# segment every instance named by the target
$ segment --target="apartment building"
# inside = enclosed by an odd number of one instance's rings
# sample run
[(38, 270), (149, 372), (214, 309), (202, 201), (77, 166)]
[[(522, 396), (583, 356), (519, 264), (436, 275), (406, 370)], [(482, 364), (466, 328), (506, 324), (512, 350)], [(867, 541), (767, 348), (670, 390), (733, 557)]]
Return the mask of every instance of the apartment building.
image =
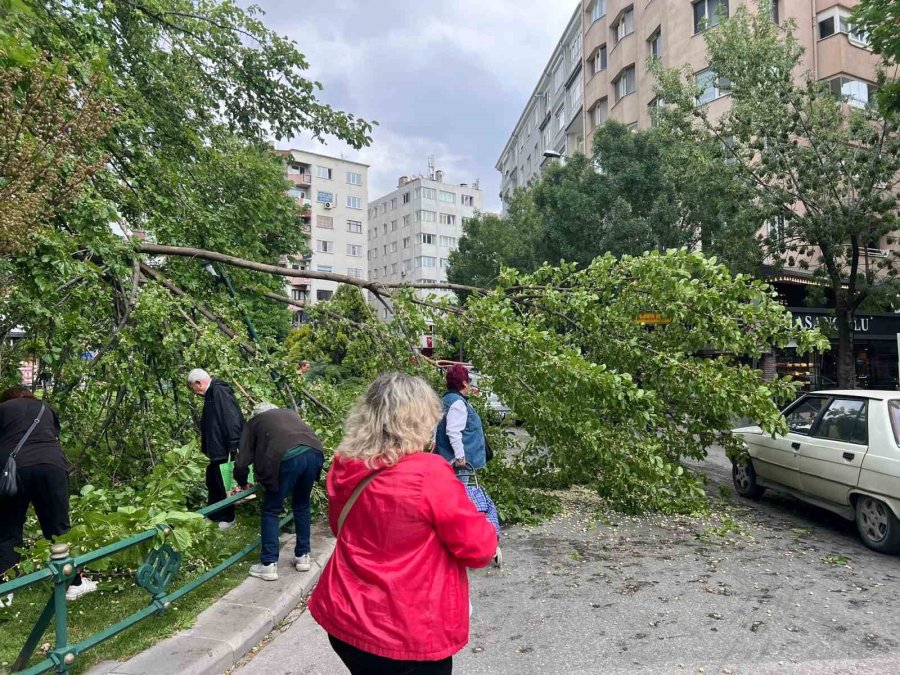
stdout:
[[(505, 201), (514, 188), (529, 184), (554, 157), (590, 148), (593, 131), (609, 118), (638, 129), (651, 126), (651, 111), (658, 103), (649, 60), (658, 58), (665, 67), (689, 66), (703, 91), (697, 104), (709, 106), (713, 115), (720, 114), (730, 107), (727, 85), (708, 68), (703, 31), (712, 27), (742, 2), (725, 0), (581, 0), (523, 112), (496, 166), (501, 173), (501, 197)], [(851, 104), (864, 105), (872, 94), (879, 58), (868, 49), (866, 34), (854, 30), (848, 16), (859, 0), (811, 0), (807, 2), (777, 0), (772, 5), (772, 19), (780, 23), (792, 18), (797, 25), (795, 35), (805, 49), (804, 69), (828, 83), (836, 93), (849, 96)], [(572, 63), (576, 53), (582, 55), (578, 63)]]
[(581, 5), (574, 7), (574, 12), (540, 77), (537, 84), (504, 148), (496, 167), (501, 174), (501, 197), (505, 210), (508, 197), (516, 188), (527, 186), (539, 176), (545, 166), (556, 157), (584, 151), (585, 135), (583, 97), (584, 92), (583, 25)]
[[(399, 177), (397, 189), (371, 202), (368, 211), (369, 222), (367, 260), (370, 280), (386, 283), (416, 282), (437, 283), (446, 281), (450, 253), (456, 250), (466, 221), (482, 208), (482, 193), (478, 184), (455, 184), (447, 182), (441, 170), (431, 170), (428, 176)], [(387, 311), (381, 307), (382, 315)]]
[[(667, 2), (663, 0), (582, 0), (581, 8), (584, 28), (585, 81), (585, 133), (587, 137), (604, 121), (611, 119), (640, 128), (651, 126), (651, 109), (656, 106), (655, 79), (649, 68), (651, 59), (659, 59), (664, 67), (689, 66), (703, 91), (698, 100), (698, 105), (708, 105), (712, 114), (724, 112), (730, 104), (727, 87), (707, 66), (703, 31), (714, 26), (739, 4), (758, 5), (755, 0), (745, 3), (726, 0), (696, 0), (692, 2)], [(851, 96), (851, 103), (865, 105), (873, 89), (878, 58), (867, 47), (867, 35), (853, 30), (849, 22), (850, 11), (859, 0), (812, 0), (808, 2), (777, 0), (772, 3), (772, 20), (780, 23), (792, 19), (796, 24), (795, 35), (805, 49), (804, 70), (811, 72), (816, 79), (828, 81), (836, 93)]]
[[(365, 279), (369, 272), (365, 253), (368, 228), (368, 165), (348, 160), (300, 150), (287, 150), (278, 152), (285, 160), (286, 176), (292, 184), (289, 194), (305, 206), (302, 228), (308, 236), (312, 255), (292, 257), (284, 263), (296, 269), (306, 269), (352, 276)], [(335, 282), (313, 279), (290, 278), (288, 282), (288, 292), (291, 299), (304, 303), (313, 303), (330, 299), (339, 285)]]

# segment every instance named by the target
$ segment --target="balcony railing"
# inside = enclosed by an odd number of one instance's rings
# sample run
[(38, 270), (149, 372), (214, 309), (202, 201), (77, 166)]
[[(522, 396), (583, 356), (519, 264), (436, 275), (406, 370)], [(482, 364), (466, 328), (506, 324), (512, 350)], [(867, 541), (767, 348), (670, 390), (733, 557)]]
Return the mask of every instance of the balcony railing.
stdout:
[(287, 175), (289, 180), (296, 185), (308, 187), (311, 186), (312, 180), (312, 175), (307, 172), (294, 173), (290, 172)]

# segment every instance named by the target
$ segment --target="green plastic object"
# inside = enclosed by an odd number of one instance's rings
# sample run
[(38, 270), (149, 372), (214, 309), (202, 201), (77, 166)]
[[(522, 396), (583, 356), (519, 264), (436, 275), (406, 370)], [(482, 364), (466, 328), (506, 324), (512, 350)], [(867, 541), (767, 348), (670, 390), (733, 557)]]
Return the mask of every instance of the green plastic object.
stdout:
[[(234, 461), (232, 460), (219, 465), (226, 491), (229, 492), (237, 486), (236, 482), (233, 475), (234, 471)], [(255, 484), (255, 476), (254, 467), (251, 465), (249, 469), (248, 483)]]

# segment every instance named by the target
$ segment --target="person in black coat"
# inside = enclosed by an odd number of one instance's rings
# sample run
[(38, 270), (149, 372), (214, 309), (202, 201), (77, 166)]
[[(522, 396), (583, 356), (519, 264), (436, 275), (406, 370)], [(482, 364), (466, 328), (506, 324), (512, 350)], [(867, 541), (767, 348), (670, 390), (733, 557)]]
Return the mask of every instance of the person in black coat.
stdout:
[[(230, 385), (220, 380), (212, 379), (207, 371), (200, 369), (193, 369), (188, 376), (188, 386), (193, 393), (204, 398), (204, 404), (200, 422), (201, 450), (210, 460), (206, 470), (206, 483), (208, 490), (208, 504), (213, 504), (226, 498), (227, 494), (221, 472), (221, 466), (230, 460), (237, 451), (244, 425), (244, 418)], [(210, 519), (219, 522), (219, 529), (226, 530), (235, 525), (235, 509), (232, 505), (210, 514)]]
[[(0, 466), (5, 466), (10, 455), (38, 418), (39, 420), (15, 457), (18, 487), (17, 495), (10, 497), (0, 497), (0, 575), (20, 561), (20, 555), (15, 549), (24, 545), (23, 532), (29, 506), (33, 505), (43, 536), (49, 540), (69, 532), (69, 479), (70, 465), (60, 443), (60, 422), (54, 410), (38, 398), (26, 387), (14, 386), (0, 394)], [(97, 589), (97, 583), (78, 574), (66, 592), (67, 599), (72, 600)]]

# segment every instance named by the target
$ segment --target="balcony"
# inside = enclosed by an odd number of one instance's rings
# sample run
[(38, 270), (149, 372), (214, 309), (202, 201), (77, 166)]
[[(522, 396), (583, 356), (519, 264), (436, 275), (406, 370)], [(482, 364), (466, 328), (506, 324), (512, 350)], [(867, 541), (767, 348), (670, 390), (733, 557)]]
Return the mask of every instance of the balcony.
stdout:
[(289, 169), (287, 173), (287, 178), (295, 185), (301, 187), (311, 187), (312, 178), (311, 173), (302, 170), (300, 171), (296, 171)]

